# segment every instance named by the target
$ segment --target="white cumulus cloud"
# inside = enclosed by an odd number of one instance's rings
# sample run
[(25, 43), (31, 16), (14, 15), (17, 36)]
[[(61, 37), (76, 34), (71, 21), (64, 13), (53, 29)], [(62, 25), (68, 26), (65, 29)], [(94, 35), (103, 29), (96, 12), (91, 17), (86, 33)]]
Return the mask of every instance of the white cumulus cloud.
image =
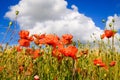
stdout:
[(72, 9), (68, 9), (67, 6), (67, 2), (64, 0), (30, 0), (21, 0), (19, 3), (14, 6), (11, 6), (9, 11), (5, 14), (5, 17), (7, 17), (13, 20), (15, 16), (15, 11), (18, 10), (19, 10), (20, 13), (17, 20), (20, 26), (20, 29), (24, 29), (28, 30), (32, 33), (54, 33), (58, 35), (61, 35), (65, 33), (71, 33), (74, 37), (76, 39), (80, 39), (82, 41), (90, 41), (92, 40), (90, 36), (91, 34), (95, 33), (98, 40), (100, 36), (100, 35), (103, 31), (98, 27), (95, 24), (91, 18), (86, 16), (85, 15), (78, 12), (78, 8), (74, 5), (71, 6)]

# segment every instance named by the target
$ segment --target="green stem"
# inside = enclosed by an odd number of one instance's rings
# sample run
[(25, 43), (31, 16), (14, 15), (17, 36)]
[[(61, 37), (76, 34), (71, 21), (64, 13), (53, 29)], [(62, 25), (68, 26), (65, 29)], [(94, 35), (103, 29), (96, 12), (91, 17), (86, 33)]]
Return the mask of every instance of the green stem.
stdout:
[(76, 65), (75, 66), (76, 62), (73, 58), (73, 71), (72, 76), (72, 80), (76, 80), (76, 76), (75, 78), (76, 73), (75, 75)]

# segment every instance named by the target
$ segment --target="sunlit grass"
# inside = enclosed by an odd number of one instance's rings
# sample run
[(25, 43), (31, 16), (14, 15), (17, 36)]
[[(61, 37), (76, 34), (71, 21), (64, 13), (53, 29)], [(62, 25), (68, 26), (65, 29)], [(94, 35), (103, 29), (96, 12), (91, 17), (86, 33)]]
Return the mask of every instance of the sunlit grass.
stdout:
[[(3, 80), (33, 80), (35, 75), (38, 75), (41, 80), (73, 80), (71, 79), (78, 80), (115, 80), (119, 80), (120, 76), (120, 69), (119, 71), (120, 63), (120, 54), (117, 52), (113, 52), (113, 54), (111, 54), (112, 52), (108, 50), (103, 51), (103, 48), (100, 52), (99, 49), (91, 49), (88, 47), (81, 45), (78, 46), (78, 50), (77, 54), (78, 58), (76, 59), (75, 60), (70, 57), (67, 57), (63, 56), (61, 60), (58, 60), (56, 57), (52, 56), (52, 46), (49, 46), (49, 45), (43, 48), (41, 47), (38, 48), (43, 52), (38, 54), (42, 54), (42, 55), (35, 59), (34, 59), (29, 55), (25, 52), (27, 48), (22, 48), (22, 50), (21, 51), (17, 51), (15, 47), (7, 48), (5, 51), (1, 52), (0, 53), (0, 79)], [(101, 58), (104, 63), (106, 64), (107, 68), (101, 67), (94, 65), (93, 60), (98, 58)], [(115, 61), (117, 63), (113, 66), (109, 66), (109, 65), (111, 61)], [(102, 45), (105, 47), (106, 47), (106, 45)], [(73, 72), (74, 72), (74, 76), (73, 76)], [(71, 77), (75, 77), (73, 78)]]

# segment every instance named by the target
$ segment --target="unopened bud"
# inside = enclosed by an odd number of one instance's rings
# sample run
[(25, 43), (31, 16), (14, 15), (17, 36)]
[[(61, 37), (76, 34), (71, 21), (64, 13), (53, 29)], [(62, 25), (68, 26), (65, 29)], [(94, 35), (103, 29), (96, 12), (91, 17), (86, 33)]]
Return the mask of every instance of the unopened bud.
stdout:
[(9, 26), (12, 26), (13, 22), (11, 20), (9, 23)]
[(113, 24), (115, 21), (113, 18), (112, 20)]
[(19, 11), (16, 11), (16, 15), (20, 14), (19, 13)]
[(104, 24), (106, 22), (104, 18), (102, 21)]
[(112, 23), (111, 24), (110, 22), (109, 27), (112, 27)]

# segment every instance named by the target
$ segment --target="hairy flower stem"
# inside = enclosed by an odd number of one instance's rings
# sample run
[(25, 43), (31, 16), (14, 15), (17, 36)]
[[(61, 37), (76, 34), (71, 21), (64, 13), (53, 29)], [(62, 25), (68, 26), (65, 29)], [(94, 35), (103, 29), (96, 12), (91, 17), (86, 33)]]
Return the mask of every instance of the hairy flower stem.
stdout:
[(73, 69), (72, 80), (76, 80), (76, 76), (75, 78), (76, 74), (75, 71), (76, 73), (76, 60), (73, 59)]
[[(114, 51), (115, 50), (114, 45), (114, 34), (112, 37), (112, 55)], [(114, 19), (111, 21), (113, 22), (113, 26), (112, 30), (114, 31)]]
[(114, 51), (114, 35), (112, 38), (112, 54)]

